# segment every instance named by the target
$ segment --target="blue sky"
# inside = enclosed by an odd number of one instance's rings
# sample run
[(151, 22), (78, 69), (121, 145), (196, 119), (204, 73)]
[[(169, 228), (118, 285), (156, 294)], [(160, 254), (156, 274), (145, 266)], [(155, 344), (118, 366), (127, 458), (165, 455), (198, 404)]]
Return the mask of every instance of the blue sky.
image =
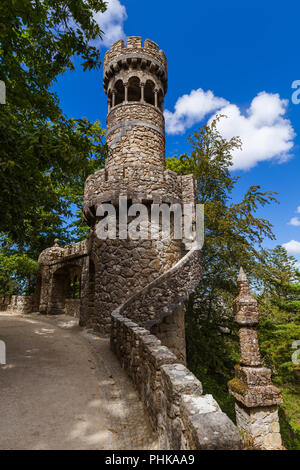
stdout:
[[(165, 101), (167, 131), (166, 156), (187, 152), (187, 136), (219, 112), (229, 116), (219, 128), (224, 136), (241, 135), (243, 142), (243, 150), (234, 156), (234, 174), (242, 176), (233, 195), (233, 201), (237, 203), (250, 185), (260, 185), (263, 189), (277, 191), (280, 205), (274, 204), (259, 211), (259, 215), (272, 221), (277, 242), (266, 241), (265, 245), (270, 248), (278, 244), (287, 244), (288, 251), (300, 261), (300, 194), (299, 187), (300, 165), (300, 139), (299, 135), (300, 105), (292, 103), (292, 82), (300, 79), (298, 46), (300, 5), (297, 1), (273, 2), (229, 0), (204, 2), (197, 0), (185, 2), (173, 1), (109, 0), (107, 12), (96, 17), (105, 32), (104, 41), (99, 44), (103, 57), (107, 47), (121, 37), (135, 35), (154, 40), (165, 52), (168, 60), (169, 88)], [(102, 72), (82, 72), (80, 61), (76, 59), (76, 71), (64, 74), (55, 85), (63, 110), (70, 117), (78, 118), (85, 116), (90, 120), (100, 120), (104, 128), (107, 110), (106, 99), (102, 86)]]

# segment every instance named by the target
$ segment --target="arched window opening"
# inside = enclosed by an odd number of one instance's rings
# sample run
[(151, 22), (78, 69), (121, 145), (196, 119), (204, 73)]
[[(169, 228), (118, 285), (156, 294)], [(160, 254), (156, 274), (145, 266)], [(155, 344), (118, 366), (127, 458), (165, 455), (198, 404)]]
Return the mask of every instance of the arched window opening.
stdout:
[(74, 278), (70, 280), (69, 290), (69, 294), (70, 298), (75, 299), (79, 299), (80, 297), (80, 278), (77, 276), (74, 277)]
[(140, 101), (141, 99), (141, 94), (140, 81), (138, 77), (133, 77), (129, 79), (128, 86), (128, 101)]
[(158, 106), (161, 111), (163, 111), (164, 96), (162, 91), (160, 88), (158, 95)]
[(80, 299), (81, 285), (80, 287), (81, 275), (81, 267), (75, 265), (73, 266), (69, 265), (67, 266), (63, 266), (53, 273), (52, 286), (52, 292), (50, 302), (50, 313), (55, 314), (61, 314), (65, 313), (66, 301), (68, 299)]
[(117, 105), (123, 103), (125, 99), (125, 90), (123, 82), (120, 80), (118, 80), (115, 85), (116, 96), (115, 101), (115, 105)]
[(155, 104), (154, 95), (154, 88), (155, 86), (153, 82), (149, 80), (148, 79), (145, 85), (145, 89), (144, 96), (145, 102), (150, 104), (153, 105)]

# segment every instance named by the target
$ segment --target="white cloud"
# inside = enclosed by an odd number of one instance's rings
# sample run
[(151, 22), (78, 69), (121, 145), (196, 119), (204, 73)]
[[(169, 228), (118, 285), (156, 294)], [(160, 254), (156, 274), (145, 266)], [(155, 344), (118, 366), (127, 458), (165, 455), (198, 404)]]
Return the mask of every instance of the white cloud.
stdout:
[(284, 117), (287, 111), (288, 100), (281, 99), (279, 95), (263, 92), (259, 93), (252, 101), (245, 114), (242, 114), (239, 107), (222, 98), (214, 96), (213, 91), (194, 90), (188, 95), (184, 95), (177, 100), (174, 112), (165, 111), (166, 131), (170, 134), (181, 134), (208, 115), (215, 113), (209, 120), (210, 123), (217, 113), (226, 115), (227, 119), (221, 119), (218, 124), (218, 131), (227, 139), (238, 135), (242, 141), (242, 149), (233, 151), (233, 168), (246, 170), (255, 166), (258, 162), (268, 160), (286, 161), (291, 156), (290, 152), (294, 145), (295, 133), (290, 121)]
[(297, 211), (297, 213), (300, 213), (300, 206), (298, 206)]
[(300, 226), (300, 219), (298, 217), (295, 217), (291, 218), (291, 219), (288, 224), (294, 226)]
[(113, 43), (122, 38), (125, 38), (125, 34), (123, 28), (123, 23), (127, 18), (127, 14), (125, 6), (121, 4), (119, 0), (107, 0), (107, 10), (103, 13), (99, 12), (94, 15), (94, 18), (104, 33), (102, 41), (98, 41), (95, 45), (99, 46), (103, 45), (109, 47)]
[(293, 240), (291, 240), (291, 241), (282, 245), (288, 252), (289, 253), (294, 255), (299, 254), (300, 254), (300, 242)]
[(230, 104), (220, 110), (220, 113), (226, 115), (229, 119), (221, 119), (218, 124), (218, 129), (223, 136), (228, 139), (234, 136), (240, 136), (242, 143), (242, 150), (235, 150), (233, 153), (233, 169), (249, 169), (255, 166), (259, 162), (274, 159), (280, 162), (286, 161), (291, 156), (290, 152), (294, 145), (293, 141), (295, 133), (290, 121), (283, 117), (286, 113), (288, 101), (281, 99), (278, 94), (270, 94), (265, 92), (261, 92), (253, 99), (251, 104), (245, 115), (241, 114), (240, 110), (236, 105)]
[(192, 90), (190, 94), (185, 94), (178, 99), (175, 105), (175, 111), (171, 112), (167, 110), (164, 113), (166, 124), (166, 131), (170, 134), (179, 134), (184, 133), (186, 129), (201, 121), (205, 116), (229, 104), (227, 100), (214, 96), (213, 92), (209, 90), (206, 92), (200, 88), (196, 90)]

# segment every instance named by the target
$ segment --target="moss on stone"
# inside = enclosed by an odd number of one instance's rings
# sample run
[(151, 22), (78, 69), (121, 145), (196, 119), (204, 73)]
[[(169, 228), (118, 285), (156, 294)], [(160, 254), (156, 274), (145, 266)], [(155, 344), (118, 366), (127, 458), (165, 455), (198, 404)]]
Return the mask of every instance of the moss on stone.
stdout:
[(235, 378), (231, 380), (228, 383), (229, 390), (234, 393), (237, 393), (244, 396), (246, 393), (248, 388), (247, 385), (240, 381), (239, 379)]

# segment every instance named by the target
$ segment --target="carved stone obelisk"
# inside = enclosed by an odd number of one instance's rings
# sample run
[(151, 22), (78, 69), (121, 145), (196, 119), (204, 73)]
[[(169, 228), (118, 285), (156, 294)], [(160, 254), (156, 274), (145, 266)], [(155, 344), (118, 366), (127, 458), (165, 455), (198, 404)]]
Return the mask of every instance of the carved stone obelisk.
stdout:
[(236, 418), (239, 429), (243, 432), (245, 441), (256, 449), (273, 450), (282, 448), (278, 414), (278, 404), (282, 403), (281, 391), (271, 383), (271, 370), (263, 366), (260, 354), (256, 328), (259, 322), (257, 302), (250, 294), (249, 282), (242, 268), (238, 277), (239, 294), (234, 303), (235, 320), (240, 327), (239, 332), (241, 356), (240, 361), (235, 368), (235, 378), (229, 382), (229, 392), (236, 398)]

